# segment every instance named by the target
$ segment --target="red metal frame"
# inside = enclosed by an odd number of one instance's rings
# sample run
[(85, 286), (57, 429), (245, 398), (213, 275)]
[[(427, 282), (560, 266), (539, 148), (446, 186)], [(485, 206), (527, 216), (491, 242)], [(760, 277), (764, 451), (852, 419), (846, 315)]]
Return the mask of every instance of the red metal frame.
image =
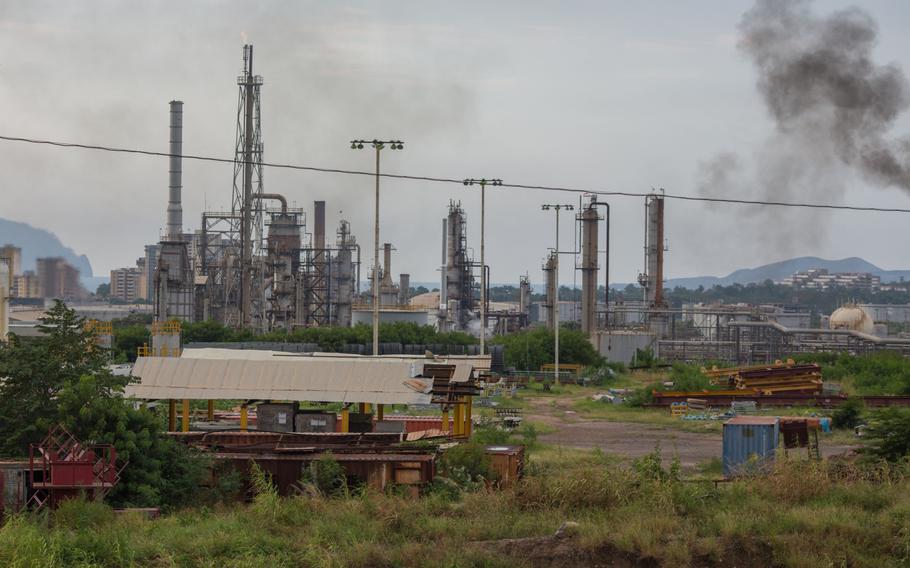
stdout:
[(102, 500), (119, 481), (121, 473), (126, 464), (118, 464), (116, 449), (110, 444), (90, 445), (84, 444), (62, 426), (58, 425), (50, 430), (48, 434), (41, 443), (30, 445), (29, 460), (29, 473), (31, 486), (34, 492), (28, 504), (37, 509), (49, 503), (53, 509), (63, 500), (83, 495), (92, 500)]

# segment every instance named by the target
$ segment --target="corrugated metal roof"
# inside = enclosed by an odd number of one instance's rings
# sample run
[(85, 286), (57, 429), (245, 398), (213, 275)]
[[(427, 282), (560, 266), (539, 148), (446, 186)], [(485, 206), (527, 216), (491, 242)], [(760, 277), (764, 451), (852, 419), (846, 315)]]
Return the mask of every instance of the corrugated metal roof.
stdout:
[(245, 349), (203, 348), (194, 348), (182, 350), (181, 358), (221, 360), (229, 359), (238, 360), (286, 360), (313, 359), (339, 361), (358, 361), (361, 365), (365, 361), (398, 362), (410, 364), (415, 363), (442, 364), (455, 365), (455, 372), (452, 378), (452, 382), (464, 382), (470, 380), (475, 368), (488, 370), (490, 366), (490, 356), (441, 356), (429, 358), (423, 356), (395, 355), (388, 355), (377, 357), (337, 353), (297, 353), (280, 351)]
[[(415, 362), (372, 360), (338, 360), (307, 357), (281, 356), (259, 359), (249, 358), (249, 351), (225, 350), (240, 356), (223, 358), (161, 357), (139, 357), (133, 369), (133, 376), (139, 378), (141, 382), (127, 386), (126, 396), (142, 399), (226, 399), (343, 402), (366, 402), (380, 404), (429, 404), (432, 380), (412, 379), (423, 367)], [(424, 392), (419, 392), (412, 387), (425, 384)]]
[(727, 421), (726, 424), (753, 425), (773, 425), (779, 422), (779, 417), (761, 416), (737, 416)]

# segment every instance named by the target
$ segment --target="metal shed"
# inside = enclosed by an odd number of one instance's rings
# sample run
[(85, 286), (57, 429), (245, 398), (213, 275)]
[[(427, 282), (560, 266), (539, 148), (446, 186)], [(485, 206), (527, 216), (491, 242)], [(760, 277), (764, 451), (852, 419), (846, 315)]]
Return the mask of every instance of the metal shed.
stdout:
[(777, 447), (780, 429), (780, 422), (778, 417), (750, 416), (738, 416), (726, 422), (723, 427), (723, 471), (725, 478), (749, 472), (753, 470), (763, 462), (773, 458)]

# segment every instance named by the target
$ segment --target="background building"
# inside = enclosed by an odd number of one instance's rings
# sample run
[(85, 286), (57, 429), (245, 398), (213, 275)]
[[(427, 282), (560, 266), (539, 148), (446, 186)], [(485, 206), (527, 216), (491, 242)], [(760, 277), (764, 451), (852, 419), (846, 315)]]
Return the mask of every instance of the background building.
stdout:
[(132, 303), (142, 296), (138, 295), (143, 284), (144, 276), (140, 269), (135, 267), (115, 269), (110, 272), (110, 298), (120, 300), (128, 303)]
[(0, 249), (0, 258), (5, 258), (9, 260), (8, 264), (11, 271), (11, 275), (14, 277), (21, 274), (21, 248), (11, 244), (4, 244)]
[(80, 299), (85, 297), (86, 293), (79, 280), (79, 270), (68, 263), (61, 257), (37, 258), (37, 273), (39, 285), (39, 296), (46, 298), (73, 299)]
[(869, 290), (873, 291), (878, 290), (881, 284), (880, 277), (867, 272), (859, 273), (831, 273), (826, 269), (817, 268), (799, 272), (781, 280), (779, 284), (809, 289), (826, 290), (832, 288), (847, 288)]

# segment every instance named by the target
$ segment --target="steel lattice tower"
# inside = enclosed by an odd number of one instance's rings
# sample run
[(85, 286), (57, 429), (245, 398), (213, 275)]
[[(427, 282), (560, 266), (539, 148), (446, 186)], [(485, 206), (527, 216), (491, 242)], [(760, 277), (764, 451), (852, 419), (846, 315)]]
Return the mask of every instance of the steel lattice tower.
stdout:
[(262, 271), (256, 260), (262, 256), (263, 240), (263, 221), (261, 196), (263, 191), (262, 172), (262, 161), (263, 147), (261, 135), (260, 94), (263, 78), (253, 74), (253, 45), (243, 45), (243, 73), (238, 78), (238, 104), (233, 181), (232, 214), (239, 217), (240, 264), (239, 315), (239, 326), (243, 328), (261, 325), (264, 318), (265, 300), (261, 283)]

